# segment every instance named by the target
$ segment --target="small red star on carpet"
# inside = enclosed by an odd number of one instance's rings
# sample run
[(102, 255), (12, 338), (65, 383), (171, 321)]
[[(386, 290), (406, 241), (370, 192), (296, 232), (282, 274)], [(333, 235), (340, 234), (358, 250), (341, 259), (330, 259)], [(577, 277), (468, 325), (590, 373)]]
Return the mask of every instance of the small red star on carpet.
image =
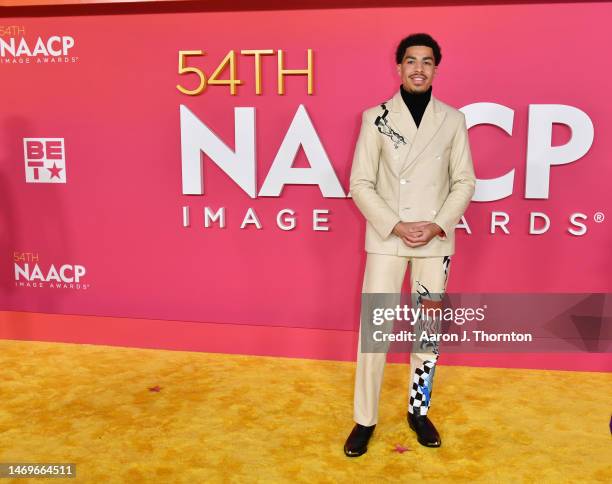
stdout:
[(162, 388), (158, 385), (157, 385), (153, 387), (149, 387), (148, 390), (152, 392), (159, 392), (161, 389)]
[(60, 171), (64, 169), (62, 168), (57, 167), (55, 163), (54, 163), (52, 168), (47, 168), (51, 173), (50, 178), (52, 178), (56, 177), (61, 179), (60, 172)]
[(411, 449), (403, 446), (400, 444), (395, 444), (395, 448), (392, 450), (398, 453), (402, 454), (407, 451), (411, 451)]

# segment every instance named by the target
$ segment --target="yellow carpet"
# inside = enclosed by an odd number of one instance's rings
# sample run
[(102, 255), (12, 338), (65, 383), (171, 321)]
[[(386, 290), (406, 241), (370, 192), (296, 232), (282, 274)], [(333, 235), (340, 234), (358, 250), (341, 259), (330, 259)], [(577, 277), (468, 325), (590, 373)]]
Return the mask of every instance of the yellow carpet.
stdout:
[[(354, 460), (344, 457), (342, 446), (351, 428), (354, 363), (227, 355), (35, 342), (0, 341), (0, 462), (76, 462), (78, 479), (58, 482), (192, 483), (215, 482), (475, 482), (612, 482), (612, 442), (609, 426), (612, 397), (612, 374), (452, 367), (438, 366), (430, 415), (442, 434), (443, 444), (438, 450), (420, 447), (405, 421), (407, 401), (407, 365), (387, 364), (380, 411), (380, 420), (367, 454)], [(412, 449), (401, 454), (392, 450), (397, 443)], [(41, 482), (37, 480), (16, 479), (12, 482)]]

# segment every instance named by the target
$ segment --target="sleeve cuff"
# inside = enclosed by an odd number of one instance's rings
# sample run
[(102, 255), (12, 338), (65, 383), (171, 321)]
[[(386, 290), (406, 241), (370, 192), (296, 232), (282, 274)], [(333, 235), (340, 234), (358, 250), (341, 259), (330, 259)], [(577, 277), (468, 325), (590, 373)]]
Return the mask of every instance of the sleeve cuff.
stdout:
[(433, 223), (434, 223), (441, 229), (441, 233), (436, 236), (440, 238), (440, 239), (445, 240), (447, 237), (447, 232), (445, 228), (439, 223), (434, 221)]

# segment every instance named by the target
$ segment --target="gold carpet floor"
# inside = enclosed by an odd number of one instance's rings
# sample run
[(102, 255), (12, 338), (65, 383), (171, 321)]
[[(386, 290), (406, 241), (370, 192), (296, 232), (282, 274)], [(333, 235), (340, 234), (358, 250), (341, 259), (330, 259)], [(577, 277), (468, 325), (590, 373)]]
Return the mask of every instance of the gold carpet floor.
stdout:
[[(357, 459), (345, 458), (341, 448), (351, 428), (354, 363), (138, 349), (103, 346), (11, 341), (0, 341), (0, 462), (76, 462), (78, 478), (59, 482), (124, 483), (287, 482), (572, 482), (612, 482), (612, 440), (609, 427), (612, 405), (612, 378), (611, 374), (438, 366), (430, 415), (442, 434), (443, 444), (438, 450), (420, 447), (405, 421), (408, 367), (403, 364), (387, 364), (381, 402), (379, 422), (367, 454)], [(397, 443), (411, 449), (400, 454), (393, 449)], [(38, 482), (42, 480), (15, 479), (11, 482)]]

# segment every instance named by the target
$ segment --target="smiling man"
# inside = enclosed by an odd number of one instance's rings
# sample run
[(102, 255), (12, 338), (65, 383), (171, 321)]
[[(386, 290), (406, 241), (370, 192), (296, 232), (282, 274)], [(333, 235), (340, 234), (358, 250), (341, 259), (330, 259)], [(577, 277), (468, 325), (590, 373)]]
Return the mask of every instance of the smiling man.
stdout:
[[(475, 179), (465, 117), (462, 112), (442, 102), (432, 95), (432, 85), (442, 57), (438, 43), (428, 34), (420, 33), (403, 38), (396, 50), (397, 71), (401, 81), (400, 88), (391, 99), (363, 112), (361, 128), (355, 150), (350, 179), (350, 192), (355, 203), (366, 220), (365, 247), (367, 254), (362, 293), (399, 295), (408, 266), (414, 304), (426, 308), (440, 307), (449, 276), (451, 258), (455, 249), (454, 229), (469, 204), (475, 190)], [(354, 399), (354, 426), (344, 446), (345, 455), (352, 457), (364, 454), (378, 420), (378, 405), (387, 350), (371, 352), (372, 321), (362, 319), (360, 326)], [(410, 428), (416, 432), (419, 443), (428, 447), (440, 447), (442, 438), (427, 415), (431, 400), (433, 380), (438, 354), (438, 344), (421, 343), (411, 349), (407, 421)]]

